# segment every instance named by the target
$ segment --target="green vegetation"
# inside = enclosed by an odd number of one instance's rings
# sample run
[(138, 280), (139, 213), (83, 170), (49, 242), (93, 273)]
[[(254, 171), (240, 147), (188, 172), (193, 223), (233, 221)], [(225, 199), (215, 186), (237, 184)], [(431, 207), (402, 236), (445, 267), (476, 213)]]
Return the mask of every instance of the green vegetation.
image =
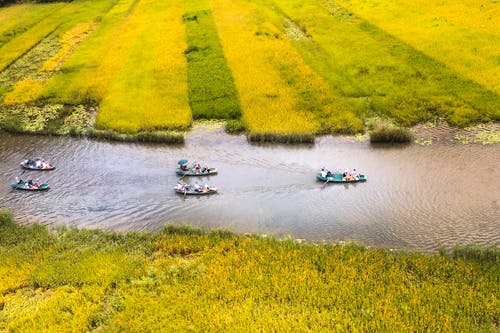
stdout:
[(143, 132), (133, 133), (135, 134), (121, 133), (110, 130), (100, 130), (94, 129), (87, 132), (88, 136), (95, 139), (110, 140), (114, 141), (129, 142), (142, 142), (161, 143), (176, 144), (180, 144), (184, 143), (184, 137), (183, 133), (179, 132), (167, 131)]
[(0, 212), (0, 329), (15, 332), (97, 331), (114, 332), (158, 332), (181, 331), (209, 332), (232, 331), (334, 331), (339, 332), (374, 331), (432, 331), (493, 332), (497, 330), (499, 317), (498, 280), (500, 273), (500, 253), (498, 247), (456, 249), (450, 253), (442, 249), (440, 256), (383, 250), (346, 243), (317, 245), (257, 236), (243, 236), (223, 231), (205, 231), (184, 227), (167, 226), (158, 234), (133, 233), (123, 234), (62, 228), (52, 230), (36, 225), (24, 227), (13, 224), (9, 214)]
[[(177, 1), (141, 0), (77, 0), (70, 2), (15, 4), (0, 8), (0, 127), (23, 132), (84, 134), (91, 128), (134, 136), (138, 133), (191, 129), (192, 119), (213, 119), (236, 120), (226, 124), (229, 132), (246, 132), (251, 142), (311, 142), (311, 136), (334, 133), (358, 134), (365, 130), (370, 118), (381, 117), (406, 128), (427, 121), (444, 120), (452, 125), (461, 127), (500, 121), (499, 71), (498, 53), (500, 38), (493, 18), (500, 15), (497, 4), (462, 0), (416, 5), (410, 0), (379, 1), (341, 0), (320, 2), (312, 0), (236, 0), (221, 2), (210, 0)], [(75, 107), (94, 110), (83, 123), (69, 130), (66, 119), (73, 119), (67, 111)], [(36, 126), (25, 126), (26, 119), (12, 120), (19, 108), (35, 114), (48, 109), (47, 115), (34, 117)], [(476, 138), (472, 141), (497, 142), (498, 132), (494, 131), (483, 138)], [(61, 106), (66, 110), (56, 115), (53, 111)], [(81, 111), (75, 118), (82, 119)]]
[(294, 133), (290, 133), (282, 134), (270, 132), (269, 133), (263, 132), (251, 132), (247, 134), (248, 140), (253, 143), (267, 143), (265, 142), (274, 143), (296, 144), (309, 143), (315, 143), (315, 136), (312, 134)]
[[(463, 126), (480, 121), (498, 121), (500, 117), (500, 97), (485, 87), (467, 79), (452, 71), (447, 65), (439, 62), (394, 37), (370, 22), (356, 16), (334, 1), (320, 2), (309, 0), (296, 0), (292, 1), (278, 0), (258, 0), (258, 2), (281, 13), (285, 32), (294, 43), (308, 64), (325, 78), (344, 101), (362, 118), (378, 115), (391, 118), (405, 126), (410, 126), (433, 118), (444, 118), (453, 125)], [(406, 25), (414, 25), (414, 21), (408, 20)]]
[(183, 20), (186, 26), (187, 44), (188, 48), (184, 52), (188, 62), (188, 80), (190, 104), (194, 119), (202, 118), (209, 119), (235, 119), (241, 116), (237, 94), (230, 70), (224, 57), (224, 53), (218, 37), (212, 14), (209, 8), (207, 0), (185, 1), (186, 12), (183, 16)]
[(387, 121), (384, 121), (377, 119), (374, 124), (369, 124), (369, 132), (370, 142), (375, 143), (408, 143), (413, 140), (413, 136), (411, 132), (406, 128), (395, 125)]

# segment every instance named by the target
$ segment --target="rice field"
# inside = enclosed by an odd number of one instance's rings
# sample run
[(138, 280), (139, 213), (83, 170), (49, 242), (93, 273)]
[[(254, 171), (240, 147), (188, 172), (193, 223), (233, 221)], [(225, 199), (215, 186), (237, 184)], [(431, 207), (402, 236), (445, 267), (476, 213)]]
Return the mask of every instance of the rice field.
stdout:
[(334, 332), (417, 332), (424, 331), (495, 332), (498, 328), (499, 311), (498, 282), (500, 271), (498, 248), (471, 249), (467, 248), (456, 249), (452, 254), (422, 254), (375, 249), (353, 244), (306, 244), (290, 239), (278, 239), (256, 236), (242, 236), (223, 231), (204, 231), (182, 227), (169, 226), (157, 234), (132, 233), (124, 234), (78, 229), (63, 229), (51, 230), (38, 225), (23, 227), (13, 224), (8, 214), (0, 213), (0, 330), (16, 332), (172, 332), (183, 331), (206, 332), (234, 331), (243, 332), (267, 331)]
[[(109, 62), (105, 62), (104, 72), (118, 65), (120, 67), (109, 84), (109, 90), (104, 95), (96, 121), (97, 126), (103, 128), (109, 128), (127, 132), (137, 132), (141, 130), (168, 129), (186, 129), (191, 125), (191, 119), (187, 91), (187, 63), (185, 58), (181, 56), (186, 48), (184, 26), (181, 19), (184, 9), (173, 1), (150, 1), (144, 0), (139, 2), (133, 14), (129, 16), (127, 24), (114, 41), (123, 48), (108, 52)], [(107, 76), (111, 79), (112, 72)]]
[[(5, 118), (10, 121), (22, 113), (12, 110), (52, 110), (62, 104), (65, 110), (97, 109), (97, 116), (84, 123), (104, 131), (117, 131), (116, 136), (158, 131), (189, 129), (193, 119), (230, 119), (254, 141), (310, 142), (313, 135), (363, 132), (372, 117), (388, 118), (399, 125), (410, 126), (432, 120), (442, 119), (453, 125), (464, 126), (500, 120), (500, 64), (499, 59), (500, 35), (497, 28), (498, 5), (493, 2), (484, 3), (478, 0), (417, 4), (408, 0), (359, 1), (267, 0), (230, 0), (226, 1), (198, 0), (181, 2), (150, 0), (76, 0), (70, 3), (28, 4), (0, 7), (0, 128)], [(48, 113), (43, 132), (57, 130), (69, 115), (64, 112), (58, 118)], [(19, 131), (27, 131), (23, 117)]]
[(500, 94), (500, 60), (499, 56), (500, 42), (500, 31), (499, 27), (500, 7), (496, 1), (450, 0), (435, 2), (416, 2), (408, 0), (389, 0), (381, 2), (376, 1), (340, 0), (338, 2), (356, 14), (366, 19), (409, 44), (416, 49), (444, 64), (459, 74), (476, 82), (497, 94)]
[(226, 61), (222, 47), (219, 40), (212, 13), (209, 8), (207, 0), (185, 1), (185, 13), (182, 17), (186, 27), (187, 48), (184, 52), (188, 62), (188, 82), (190, 105), (194, 119), (235, 119), (240, 118), (241, 114), (237, 93), (231, 73)]

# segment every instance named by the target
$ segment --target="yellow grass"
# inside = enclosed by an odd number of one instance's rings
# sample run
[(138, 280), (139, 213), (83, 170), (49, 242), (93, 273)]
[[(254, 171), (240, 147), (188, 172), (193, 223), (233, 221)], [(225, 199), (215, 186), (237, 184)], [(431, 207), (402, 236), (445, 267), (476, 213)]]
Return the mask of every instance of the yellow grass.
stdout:
[(40, 21), (53, 12), (63, 7), (64, 3), (53, 3), (49, 4), (24, 4), (6, 7), (7, 8), (0, 8), (0, 42), (5, 35), (20, 34), (26, 29)]
[(35, 45), (43, 38), (56, 29), (60, 22), (61, 21), (50, 17), (49, 19), (44, 20), (34, 26), (29, 30), (20, 36), (12, 40), (0, 48), (0, 71), (4, 70), (9, 65), (16, 60)]
[[(186, 48), (184, 25), (181, 19), (184, 12), (183, 6), (171, 1), (142, 0), (122, 32), (117, 38), (119, 45), (126, 42), (130, 45), (126, 54), (116, 54), (123, 60), (118, 62), (122, 65), (104, 97), (96, 121), (97, 126), (132, 132), (147, 129), (172, 128), (187, 128), (191, 122), (191, 115), (189, 107), (187, 91), (187, 64), (183, 52)], [(116, 61), (106, 63), (107, 67), (102, 69), (112, 68), (117, 61), (113, 58), (108, 58)]]
[(297, 133), (313, 133), (319, 129), (319, 124), (312, 114), (298, 107), (294, 88), (285, 82), (276, 67), (287, 55), (298, 67), (299, 72), (307, 67), (296, 54), (291, 45), (285, 40), (279, 36), (279, 30), (271, 23), (264, 20), (259, 22), (259, 18), (254, 15), (258, 9), (254, 4), (235, 1), (209, 1), (212, 10), (223, 49), (232, 72), (239, 95), (244, 121), (249, 129), (254, 132)]
[(480, 84), (498, 94), (500, 93), (500, 57), (499, 53), (500, 45), (500, 5), (494, 1), (462, 0), (424, 1), (396, 0), (367, 1), (363, 0), (339, 0), (338, 2), (350, 10), (420, 50), (464, 76)]
[(52, 58), (45, 62), (42, 66), (41, 71), (55, 71), (59, 70), (64, 62), (72, 53), (76, 48), (94, 29), (97, 23), (93, 21), (94, 22), (82, 23), (78, 24), (70, 30), (65, 33), (62, 37), (60, 41), (62, 46), (58, 53)]
[(42, 88), (43, 83), (41, 81), (28, 78), (23, 80), (16, 83), (12, 91), (6, 94), (4, 98), (4, 104), (8, 105), (25, 103), (33, 100), (37, 98)]
[(100, 101), (106, 93), (107, 87), (118, 69), (129, 46), (127, 41), (119, 38), (120, 32), (127, 26), (129, 19), (128, 12), (133, 0), (119, 0), (117, 4), (103, 17), (102, 21), (89, 38), (79, 45), (75, 51), (61, 67), (62, 72), (54, 76), (47, 85), (43, 92), (43, 96), (53, 98), (56, 102), (71, 103), (79, 103), (89, 100)]

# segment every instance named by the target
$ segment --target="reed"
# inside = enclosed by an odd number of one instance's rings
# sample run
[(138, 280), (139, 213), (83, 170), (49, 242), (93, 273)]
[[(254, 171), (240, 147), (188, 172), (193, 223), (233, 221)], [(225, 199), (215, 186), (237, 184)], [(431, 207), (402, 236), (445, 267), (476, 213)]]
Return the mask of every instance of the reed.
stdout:
[(247, 134), (248, 140), (253, 143), (275, 143), (294, 144), (313, 143), (315, 142), (315, 138), (314, 134), (294, 133), (286, 133), (260, 132), (251, 132)]
[(238, 134), (242, 133), (246, 131), (246, 127), (244, 123), (240, 120), (227, 120), (224, 127), (226, 133), (233, 134)]
[(371, 143), (408, 143), (413, 140), (413, 136), (409, 129), (403, 127), (387, 124), (378, 124), (369, 133)]
[(115, 141), (126, 142), (141, 142), (156, 143), (179, 144), (184, 144), (184, 137), (183, 133), (178, 132), (164, 131), (144, 132), (140, 132), (132, 134), (113, 131), (111, 130), (106, 130), (92, 129), (87, 132), (87, 135), (91, 138), (95, 139)]

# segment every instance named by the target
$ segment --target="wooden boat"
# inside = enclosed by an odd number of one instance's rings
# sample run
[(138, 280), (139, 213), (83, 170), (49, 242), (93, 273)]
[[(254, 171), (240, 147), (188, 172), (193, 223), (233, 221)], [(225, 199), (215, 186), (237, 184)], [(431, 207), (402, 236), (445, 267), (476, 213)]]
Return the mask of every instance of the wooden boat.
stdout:
[(331, 173), (324, 177), (321, 173), (317, 173), (316, 176), (317, 180), (324, 181), (322, 182), (343, 183), (350, 183), (365, 182), (366, 180), (366, 176), (361, 174), (357, 177), (355, 179), (347, 180), (344, 179), (342, 174), (340, 173)]
[[(215, 168), (210, 168), (202, 167), (198, 164), (196, 163), (194, 164), (190, 167), (186, 166), (188, 165), (188, 160), (184, 159), (180, 159), (178, 163), (179, 167), (176, 169), (176, 173), (181, 176), (207, 176), (217, 174), (217, 169)], [(196, 164), (201, 167), (198, 168), (198, 169), (194, 166)]]
[(217, 169), (215, 168), (210, 168), (207, 170), (200, 169), (198, 172), (193, 168), (191, 168), (186, 170), (180, 169), (182, 168), (177, 168), (176, 171), (177, 174), (183, 176), (207, 176), (217, 174)]
[(198, 191), (194, 190), (194, 188), (193, 187), (188, 185), (183, 189), (179, 189), (176, 187), (174, 187), (175, 192), (184, 195), (207, 195), (217, 193), (217, 188), (202, 189)]
[(20, 190), (33, 191), (42, 191), (47, 190), (50, 188), (48, 184), (44, 183), (42, 185), (38, 186), (30, 186), (29, 187), (28, 182), (21, 182), (17, 183), (15, 182), (11, 182), (11, 186), (16, 189)]
[(48, 171), (56, 169), (54, 168), (56, 167), (51, 164), (46, 162), (42, 159), (36, 159), (32, 160), (26, 160), (19, 164), (23, 167), (23, 168), (31, 170), (44, 171)]

